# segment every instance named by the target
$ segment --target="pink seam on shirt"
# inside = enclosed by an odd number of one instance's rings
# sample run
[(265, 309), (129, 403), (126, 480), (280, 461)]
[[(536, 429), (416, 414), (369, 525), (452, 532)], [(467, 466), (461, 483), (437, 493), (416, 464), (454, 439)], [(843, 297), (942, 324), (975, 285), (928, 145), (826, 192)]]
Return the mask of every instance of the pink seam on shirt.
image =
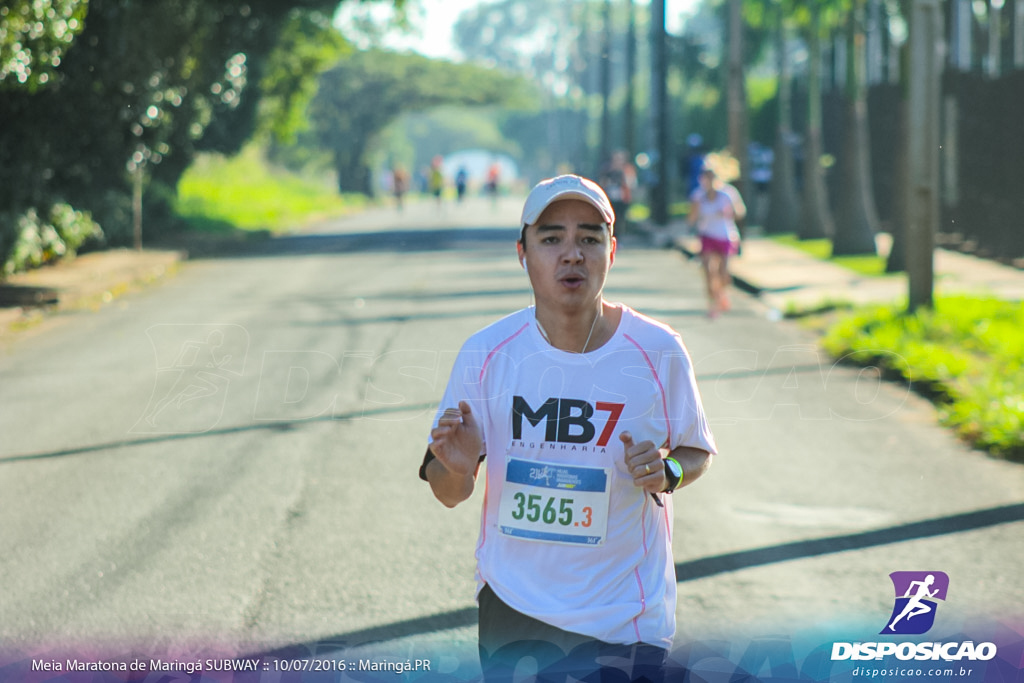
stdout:
[(643, 522), (646, 518), (647, 511), (649, 507), (650, 497), (644, 493), (644, 503), (641, 515), (642, 527), (642, 545), (645, 557), (648, 554), (649, 550), (646, 531), (646, 526)]
[[(671, 427), (670, 420), (667, 408), (667, 397), (662, 383), (659, 376), (646, 352), (635, 339), (634, 339), (627, 334), (623, 336), (638, 349), (643, 357), (654, 377), (661, 395), (666, 426), (668, 433), (664, 446), (670, 449)], [(666, 525), (666, 529), (670, 529), (669, 522), (668, 511), (667, 507), (662, 507), (664, 521)], [(645, 553), (646, 551), (646, 539), (645, 541)], [(671, 534), (668, 539), (671, 541)]]
[(497, 345), (495, 347), (488, 355), (484, 363), (479, 376), (479, 381), (482, 381), (487, 368), (491, 360), (501, 348), (509, 343), (513, 340), (529, 327), (529, 323), (526, 323), (514, 333)]
[[(641, 611), (633, 620), (634, 629), (637, 637), (637, 643), (641, 641), (638, 622), (640, 616), (644, 614), (646, 610), (646, 599), (645, 592), (639, 572), (639, 567), (634, 567), (634, 573), (640, 594), (641, 606)], [(649, 505), (649, 498), (645, 494), (641, 517), (642, 540), (643, 554), (645, 558), (649, 551), (647, 539), (645, 519)]]
[(667, 443), (671, 440), (672, 429), (667, 407), (667, 399), (665, 390), (659, 376), (646, 352), (636, 340), (627, 334), (623, 336), (638, 349), (643, 357), (649, 368), (658, 386), (661, 395), (666, 426), (668, 433)]
[(633, 618), (633, 624), (637, 641), (638, 642), (642, 642), (638, 620), (646, 611), (646, 598), (639, 572), (638, 566), (634, 571), (634, 572), (640, 593), (641, 605), (641, 612), (637, 616)]
[[(497, 345), (488, 355), (481, 369), (478, 381), (482, 382), (485, 373), (490, 361), (499, 350), (513, 340), (529, 327), (529, 323), (526, 323), (514, 333)], [(485, 466), (485, 489), (483, 505), (484, 514), (482, 515), (481, 528), (481, 536), (478, 551), (483, 547), (487, 539), (487, 513), (487, 507), (488, 489), (486, 485), (486, 463)]]
[[(667, 443), (671, 438), (671, 426), (667, 406), (667, 400), (664, 387), (648, 355), (641, 345), (628, 334), (624, 334), (624, 338), (636, 347), (643, 357), (657, 384), (661, 396), (666, 426), (668, 432)], [(640, 593), (641, 603), (641, 612), (633, 620), (635, 634), (638, 642), (642, 642), (639, 626), (639, 618), (646, 612), (646, 597), (639, 571), (639, 567), (635, 567), (634, 573)], [(646, 535), (646, 526), (643, 525), (643, 541), (644, 555), (646, 556), (648, 549)], [(646, 518), (646, 512), (649, 503), (645, 495), (644, 509), (642, 519)]]

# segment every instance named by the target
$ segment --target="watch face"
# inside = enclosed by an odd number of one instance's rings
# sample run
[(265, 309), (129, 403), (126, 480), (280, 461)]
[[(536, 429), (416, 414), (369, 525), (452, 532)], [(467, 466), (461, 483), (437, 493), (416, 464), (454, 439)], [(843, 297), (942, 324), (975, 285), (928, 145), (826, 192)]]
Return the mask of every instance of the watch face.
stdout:
[(682, 478), (683, 474), (683, 471), (679, 463), (673, 459), (666, 459), (666, 462), (670, 470), (674, 477)]

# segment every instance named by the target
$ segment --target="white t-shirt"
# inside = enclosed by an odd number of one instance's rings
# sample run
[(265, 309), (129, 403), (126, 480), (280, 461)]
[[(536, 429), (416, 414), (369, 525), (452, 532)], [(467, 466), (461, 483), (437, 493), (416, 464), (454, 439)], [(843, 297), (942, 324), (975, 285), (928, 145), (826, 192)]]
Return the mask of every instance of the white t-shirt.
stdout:
[(702, 187), (695, 190), (691, 197), (691, 202), (699, 204), (699, 212), (697, 220), (698, 233), (703, 236), (724, 241), (738, 241), (739, 233), (735, 221), (735, 217), (742, 217), (745, 212), (745, 207), (739, 195), (732, 186), (726, 185), (717, 190), (713, 198), (709, 198)]
[(499, 598), (518, 611), (562, 629), (613, 643), (646, 643), (670, 649), (675, 629), (676, 581), (671, 551), (672, 517), (671, 495), (660, 495), (664, 508), (635, 486), (625, 464), (620, 432), (630, 431), (636, 444), (648, 439), (658, 446), (692, 446), (715, 453), (715, 443), (704, 415), (689, 356), (677, 332), (622, 305), (622, 319), (609, 343), (584, 355), (555, 350), (540, 334), (532, 307), (513, 314), (472, 335), (458, 355), (438, 414), (466, 399), (484, 434), (486, 485), (477, 555), (478, 589), (487, 583)]

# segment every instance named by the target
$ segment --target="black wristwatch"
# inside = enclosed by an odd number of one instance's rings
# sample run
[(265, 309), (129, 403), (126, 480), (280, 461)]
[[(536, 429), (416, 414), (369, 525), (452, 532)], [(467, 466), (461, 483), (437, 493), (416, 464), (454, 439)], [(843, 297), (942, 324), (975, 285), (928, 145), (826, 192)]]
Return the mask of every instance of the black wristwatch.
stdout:
[(679, 462), (674, 457), (668, 457), (664, 459), (665, 474), (668, 481), (668, 484), (663, 493), (671, 493), (680, 485), (684, 477), (684, 472)]

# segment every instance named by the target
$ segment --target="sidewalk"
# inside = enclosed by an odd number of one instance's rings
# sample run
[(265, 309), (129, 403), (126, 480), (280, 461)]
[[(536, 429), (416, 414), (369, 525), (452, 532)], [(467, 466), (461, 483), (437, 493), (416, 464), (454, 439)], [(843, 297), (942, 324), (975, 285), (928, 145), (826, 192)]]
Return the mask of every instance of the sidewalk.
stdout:
[(131, 290), (156, 281), (174, 272), (180, 262), (186, 258), (186, 253), (170, 250), (143, 250), (116, 249), (81, 255), (71, 260), (24, 273), (16, 274), (0, 282), (0, 337), (8, 334), (12, 326), (29, 319), (41, 311), (66, 311), (100, 306)]
[[(866, 277), (830, 262), (817, 259), (799, 250), (779, 244), (766, 237), (752, 237), (744, 240), (741, 255), (731, 258), (730, 269), (736, 286), (753, 294), (770, 307), (784, 315), (797, 315), (846, 303), (856, 305), (892, 302), (907, 298), (908, 282), (905, 272), (881, 277)], [(936, 248), (934, 263), (936, 294), (962, 293), (991, 295), (1001, 299), (1019, 301), (1024, 300), (1024, 270), (952, 251)], [(699, 239), (686, 235), (682, 224), (674, 224), (663, 230), (649, 232), (655, 242), (693, 256), (699, 254)], [(888, 235), (879, 235), (879, 254), (886, 254), (889, 245)]]

